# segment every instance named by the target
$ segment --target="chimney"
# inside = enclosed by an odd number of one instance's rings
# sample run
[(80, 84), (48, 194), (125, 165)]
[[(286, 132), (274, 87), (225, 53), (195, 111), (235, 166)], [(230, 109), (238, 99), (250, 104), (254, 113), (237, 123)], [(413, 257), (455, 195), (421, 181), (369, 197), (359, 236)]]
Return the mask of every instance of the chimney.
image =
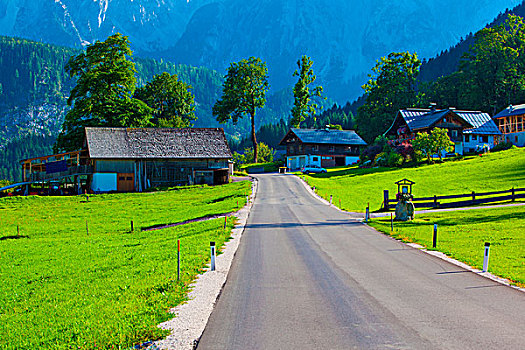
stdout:
[(509, 112), (512, 112), (513, 110), (513, 106), (511, 105), (513, 104), (509, 105), (508, 110), (509, 108)]
[(429, 107), (431, 113), (434, 113), (436, 110), (436, 103), (432, 102)]

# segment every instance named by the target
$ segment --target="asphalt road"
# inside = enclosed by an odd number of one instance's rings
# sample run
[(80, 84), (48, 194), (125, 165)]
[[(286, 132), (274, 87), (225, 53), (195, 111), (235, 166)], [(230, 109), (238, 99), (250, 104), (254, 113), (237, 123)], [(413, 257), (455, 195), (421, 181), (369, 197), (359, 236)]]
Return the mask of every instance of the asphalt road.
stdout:
[(273, 175), (259, 175), (259, 190), (238, 251), (225, 286), (198, 345), (198, 349), (430, 349), (525, 349), (525, 294), (487, 279), (391, 239), (354, 220), (349, 216), (313, 198), (295, 176)]

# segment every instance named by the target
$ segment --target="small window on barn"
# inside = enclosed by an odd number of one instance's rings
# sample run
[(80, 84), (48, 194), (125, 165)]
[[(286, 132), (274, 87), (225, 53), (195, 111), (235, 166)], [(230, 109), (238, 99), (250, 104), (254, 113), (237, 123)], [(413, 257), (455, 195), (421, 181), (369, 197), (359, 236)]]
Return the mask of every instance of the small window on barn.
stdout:
[(470, 137), (468, 136), (470, 135), (464, 135), (465, 141), (465, 142), (469, 142)]
[(330, 147), (329, 145), (329, 150), (330, 152), (334, 152), (335, 150), (335, 146), (331, 145)]
[(314, 162), (318, 162), (319, 160), (319, 158), (318, 157), (314, 157), (312, 158)]
[(124, 181), (125, 179), (125, 177), (121, 176), (119, 177), (119, 181)]
[(312, 151), (318, 151), (319, 149), (318, 145), (313, 145), (312, 147)]
[(477, 135), (472, 135), (472, 140), (475, 141), (477, 140)]
[(458, 133), (457, 134), (457, 130), (451, 130), (451, 136), (453, 137), (457, 137)]
[(134, 179), (131, 177), (127, 177), (126, 179), (127, 181), (131, 181)]
[(482, 137), (482, 142), (487, 143), (488, 141), (488, 137), (489, 136), (485, 135), (483, 136)]

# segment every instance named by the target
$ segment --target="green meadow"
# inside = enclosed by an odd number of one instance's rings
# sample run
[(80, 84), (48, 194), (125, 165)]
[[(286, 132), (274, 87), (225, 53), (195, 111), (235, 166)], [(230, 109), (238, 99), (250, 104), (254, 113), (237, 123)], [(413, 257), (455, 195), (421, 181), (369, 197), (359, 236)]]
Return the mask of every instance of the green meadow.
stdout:
[[(69, 197), (9, 197), (0, 199), (0, 349), (125, 349), (145, 341), (158, 339), (168, 333), (157, 328), (157, 324), (172, 318), (169, 309), (185, 301), (191, 284), (209, 261), (209, 243), (214, 240), (219, 247), (229, 239), (234, 219), (229, 218), (227, 230), (223, 229), (224, 219), (204, 221), (153, 231), (141, 231), (144, 227), (181, 222), (205, 216), (232, 212), (245, 204), (246, 196), (251, 190), (249, 181), (214, 187), (194, 187), (147, 193), (113, 194)], [(177, 281), (177, 242), (181, 241), (181, 277)], [(134, 223), (134, 231), (129, 227), (132, 219)]]
[[(394, 232), (391, 232), (390, 218), (377, 218), (372, 220), (369, 225), (402, 241), (418, 243), (430, 250), (438, 250), (473, 267), (481, 269), (483, 265), (484, 243), (490, 242), (489, 272), (508, 279), (525, 288), (525, 206), (490, 209), (481, 209), (450, 212), (440, 212), (417, 215), (415, 221), (394, 223)], [(432, 249), (433, 239), (433, 224), (438, 224), (438, 236), (436, 249)]]
[(343, 210), (363, 212), (369, 202), (371, 211), (380, 210), (383, 200), (383, 190), (390, 190), (390, 198), (394, 198), (397, 191), (396, 181), (406, 178), (415, 182), (412, 193), (417, 197), (425, 197), (437, 195), (467, 194), (473, 192), (486, 192), (525, 187), (525, 148), (514, 148), (509, 150), (472, 157), (458, 161), (451, 161), (430, 165), (423, 165), (412, 168), (377, 168), (361, 169), (356, 167), (328, 169), (328, 173), (322, 174), (300, 175), (311, 187), (315, 186), (318, 194), (327, 199), (332, 195), (334, 204), (339, 205), (339, 199)]

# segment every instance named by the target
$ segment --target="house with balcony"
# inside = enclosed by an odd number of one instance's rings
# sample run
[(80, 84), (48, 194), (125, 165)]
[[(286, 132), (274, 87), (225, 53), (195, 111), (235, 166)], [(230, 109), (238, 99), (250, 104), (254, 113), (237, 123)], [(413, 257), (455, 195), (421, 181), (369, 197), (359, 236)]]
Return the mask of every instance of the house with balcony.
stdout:
[(453, 108), (441, 109), (436, 109), (433, 105), (430, 109), (412, 108), (404, 109), (399, 111), (392, 125), (385, 134), (394, 137), (393, 145), (410, 143), (416, 136), (418, 132), (430, 132), (435, 128), (441, 128), (446, 129), (449, 137), (454, 144), (454, 153), (462, 154), (465, 152), (474, 151), (486, 145), (490, 148), (494, 146), (498, 137), (501, 134), (487, 113), (476, 111), (457, 110)]
[(286, 163), (289, 170), (297, 170), (306, 165), (317, 165), (325, 168), (330, 167), (350, 165), (358, 161), (361, 149), (367, 145), (365, 141), (353, 130), (315, 129), (303, 129), (291, 128), (278, 145), (286, 146)]
[(207, 184), (211, 185), (229, 183), (229, 162), (232, 157), (223, 129), (213, 128), (128, 128), (86, 127), (85, 131), (84, 146), (82, 150), (21, 160), (24, 184), (32, 187), (36, 190), (52, 183), (60, 188), (61, 193), (106, 192), (119, 192), (142, 191), (151, 187), (197, 184)]
[(525, 147), (525, 104), (515, 106), (511, 105), (494, 116), (493, 119), (500, 131), (502, 136), (501, 139), (505, 142), (509, 142), (520, 147)]

